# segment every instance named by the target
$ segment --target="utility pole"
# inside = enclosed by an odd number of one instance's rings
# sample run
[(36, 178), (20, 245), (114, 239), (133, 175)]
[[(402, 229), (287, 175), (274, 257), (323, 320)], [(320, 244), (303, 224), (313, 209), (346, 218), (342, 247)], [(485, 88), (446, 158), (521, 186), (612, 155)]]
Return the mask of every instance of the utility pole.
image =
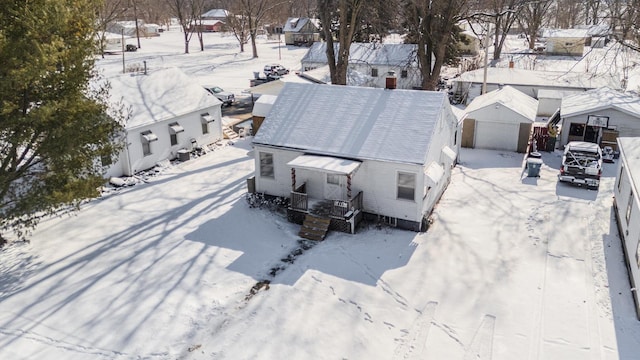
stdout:
[(125, 45), (124, 32), (124, 28), (122, 28), (121, 30), (121, 34), (122, 52), (122, 60), (123, 70), (123, 74), (126, 73), (125, 66)]
[(488, 54), (490, 35), (491, 27), (491, 23), (489, 23), (485, 36), (484, 47), (485, 45), (484, 63), (484, 67), (483, 82), (481, 94), (485, 94), (487, 91), (487, 83), (488, 61)]

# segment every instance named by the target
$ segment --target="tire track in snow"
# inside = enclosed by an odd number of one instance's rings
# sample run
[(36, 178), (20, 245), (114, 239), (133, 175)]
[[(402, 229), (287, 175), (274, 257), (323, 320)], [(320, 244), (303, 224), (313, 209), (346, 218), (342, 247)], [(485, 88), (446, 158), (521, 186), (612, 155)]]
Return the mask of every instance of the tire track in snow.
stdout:
[(496, 317), (492, 315), (485, 315), (478, 329), (475, 334), (469, 347), (465, 353), (464, 360), (485, 359), (492, 359), (492, 349), (495, 327)]

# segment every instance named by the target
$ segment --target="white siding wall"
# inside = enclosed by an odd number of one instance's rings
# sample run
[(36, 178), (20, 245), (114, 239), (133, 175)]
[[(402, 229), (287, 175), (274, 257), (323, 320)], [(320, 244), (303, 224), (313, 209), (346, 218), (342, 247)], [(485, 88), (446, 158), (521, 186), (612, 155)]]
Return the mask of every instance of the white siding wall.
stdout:
[[(160, 122), (132, 129), (127, 129), (126, 142), (126, 147), (120, 155), (118, 161), (107, 170), (105, 177), (131, 175), (143, 170), (149, 169), (162, 160), (173, 159), (177, 156), (177, 151), (181, 149), (191, 149), (191, 139), (196, 139), (198, 145), (202, 146), (216, 142), (222, 138), (221, 105), (213, 107)], [(151, 155), (143, 156), (141, 133), (151, 130), (159, 139), (151, 143)], [(176, 122), (184, 128), (183, 132), (177, 134), (178, 145), (171, 146), (170, 142), (169, 123)], [(209, 124), (209, 134), (203, 135), (202, 130), (201, 114), (207, 112), (216, 119)]]
[[(271, 148), (256, 144), (254, 148), (255, 170), (256, 192), (276, 196), (289, 197), (291, 190), (291, 173), (290, 168), (286, 164), (304, 153), (293, 151)], [(260, 152), (273, 153), (274, 178), (264, 178), (260, 176)], [(305, 177), (300, 177), (296, 173), (296, 187), (305, 182)]]
[[(386, 84), (386, 79), (388, 71), (394, 71), (397, 79), (397, 89), (411, 89), (421, 86), (421, 76), (418, 68), (407, 68), (407, 78), (402, 78), (401, 75), (402, 68), (390, 66), (382, 65), (356, 64), (350, 64), (349, 68), (369, 77), (369, 82), (359, 86), (365, 86), (379, 88), (385, 88)], [(302, 67), (303, 71), (319, 68), (328, 65), (325, 63), (303, 62)], [(371, 71), (372, 67), (378, 69), (378, 77), (371, 77)]]
[(539, 116), (544, 116), (551, 117), (555, 111), (559, 108), (561, 103), (561, 99), (557, 98), (539, 98), (539, 104), (537, 114)]
[[(622, 161), (618, 161), (617, 178), (614, 187), (614, 194), (618, 212), (619, 226), (622, 232), (623, 244), (625, 248), (628, 259), (630, 276), (633, 278), (637, 289), (640, 285), (640, 266), (637, 259), (638, 247), (640, 239), (640, 205), (638, 189), (636, 188), (632, 189), (628, 165)], [(633, 202), (629, 219), (627, 222), (626, 215), (630, 197)], [(637, 310), (640, 315), (640, 304), (635, 304), (639, 306)]]
[(467, 117), (476, 120), (476, 126), (474, 143), (474, 147), (480, 148), (517, 151), (519, 132), (519, 123), (531, 123), (533, 122), (520, 114), (502, 105), (498, 104), (497, 106), (491, 105), (468, 113)]
[(571, 123), (581, 123), (586, 124), (588, 115), (594, 115), (609, 116), (609, 128), (615, 128), (619, 133), (619, 137), (635, 137), (640, 136), (640, 118), (631, 115), (611, 108), (603, 110), (585, 114), (563, 118), (562, 122), (561, 143), (562, 147), (568, 143), (569, 131), (568, 132)]

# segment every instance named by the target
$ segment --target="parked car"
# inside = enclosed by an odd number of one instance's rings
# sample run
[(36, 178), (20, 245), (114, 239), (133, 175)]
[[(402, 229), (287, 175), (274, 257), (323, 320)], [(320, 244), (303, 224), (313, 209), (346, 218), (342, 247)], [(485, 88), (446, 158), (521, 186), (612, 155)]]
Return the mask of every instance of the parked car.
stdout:
[(136, 49), (138, 49), (136, 45), (132, 44), (126, 44), (126, 51), (129, 52), (134, 52), (138, 50)]
[(269, 64), (264, 67), (263, 71), (264, 73), (267, 77), (280, 76), (284, 75), (289, 73), (289, 70), (279, 64)]
[(594, 143), (574, 141), (568, 143), (565, 147), (562, 159), (562, 164), (560, 169), (560, 173), (558, 177), (560, 182), (566, 182), (578, 185), (585, 185), (590, 188), (597, 189), (599, 185), (602, 169), (603, 154), (599, 145)]
[(223, 106), (231, 106), (235, 101), (235, 96), (233, 93), (225, 91), (221, 88), (218, 86), (205, 86), (205, 89), (213, 95), (217, 97), (223, 104)]

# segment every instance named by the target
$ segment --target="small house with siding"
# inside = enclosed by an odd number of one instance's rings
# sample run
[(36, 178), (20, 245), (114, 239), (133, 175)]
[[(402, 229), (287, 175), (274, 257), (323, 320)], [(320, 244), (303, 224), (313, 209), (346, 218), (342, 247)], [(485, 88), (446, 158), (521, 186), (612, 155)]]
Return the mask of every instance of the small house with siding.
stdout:
[(150, 71), (146, 74), (123, 74), (107, 79), (111, 85), (110, 96), (111, 102), (110, 106), (114, 109), (124, 108), (129, 115), (125, 125), (125, 146), (114, 163), (108, 165), (107, 177), (129, 176), (152, 167), (164, 160), (172, 160), (182, 154), (187, 156), (194, 147), (203, 147), (222, 139), (221, 102), (179, 69), (169, 68)]
[(640, 286), (640, 137), (622, 137), (617, 139), (620, 156), (618, 163), (617, 176), (614, 188), (614, 211), (620, 236), (622, 241), (622, 246), (630, 280), (629, 291), (633, 298), (638, 319), (640, 319), (640, 298), (637, 291)]
[(320, 30), (313, 19), (302, 17), (304, 18), (288, 18), (282, 29), (284, 36), (285, 45), (310, 45), (313, 43), (320, 41)]
[(545, 40), (545, 53), (548, 55), (582, 56), (584, 52), (585, 43), (588, 36), (588, 30), (584, 29), (543, 29), (542, 36)]
[(640, 97), (627, 93), (608, 88), (599, 88), (565, 97), (562, 100), (560, 110), (560, 122), (561, 126), (560, 139), (560, 145), (564, 146), (571, 141), (583, 141), (597, 143), (603, 146), (610, 146), (615, 149), (617, 148), (616, 137), (633, 137), (640, 136)]
[(445, 92), (440, 92), (292, 83), (286, 83), (270, 110), (253, 140), (256, 172), (253, 186), (256, 192), (290, 199), (289, 219), (300, 224), (310, 214), (317, 213), (331, 221), (332, 228), (353, 233), (358, 222), (367, 217), (402, 228), (420, 231), (426, 230), (428, 216), (448, 184), (452, 167), (455, 163), (459, 149), (460, 129)]
[[(413, 89), (421, 87), (422, 77), (418, 66), (416, 44), (391, 44), (369, 43), (352, 43), (350, 47), (348, 73), (357, 78), (357, 86), (384, 88), (387, 76), (390, 72), (394, 73), (397, 79), (397, 89)], [(328, 65), (325, 42), (317, 42), (312, 45), (304, 56), (301, 61), (303, 73), (312, 70), (323, 67)], [(336, 52), (339, 44), (334, 44)]]

